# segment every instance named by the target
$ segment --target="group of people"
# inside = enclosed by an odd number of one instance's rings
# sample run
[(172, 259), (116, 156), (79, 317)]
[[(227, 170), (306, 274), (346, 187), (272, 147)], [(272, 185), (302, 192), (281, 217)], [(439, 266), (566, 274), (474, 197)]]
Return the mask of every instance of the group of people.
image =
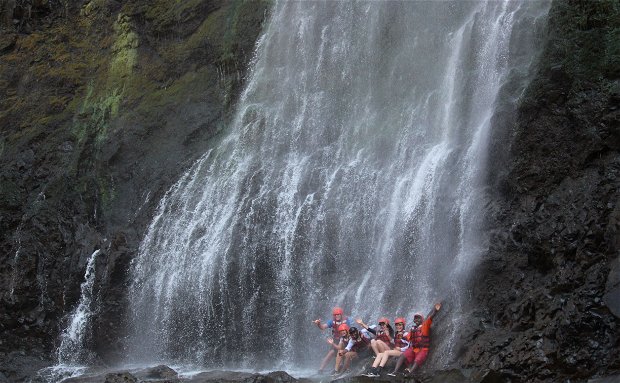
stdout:
[(332, 376), (348, 373), (353, 360), (363, 358), (374, 355), (374, 362), (363, 375), (370, 377), (380, 377), (390, 357), (398, 358), (394, 370), (386, 374), (394, 377), (405, 364), (406, 366), (405, 372), (411, 375), (426, 359), (430, 345), (430, 331), (433, 318), (441, 307), (441, 303), (436, 303), (425, 318), (420, 312), (414, 315), (412, 326), (407, 330), (405, 318), (401, 317), (395, 319), (393, 329), (388, 318), (380, 317), (376, 325), (367, 325), (359, 318), (354, 321), (359, 327), (355, 327), (353, 321), (344, 315), (342, 308), (336, 306), (332, 311), (333, 319), (323, 323), (319, 318), (312, 322), (322, 330), (332, 329), (332, 337), (326, 338), (330, 348), (320, 364), (319, 373), (323, 372), (329, 363), (335, 358), (335, 365)]

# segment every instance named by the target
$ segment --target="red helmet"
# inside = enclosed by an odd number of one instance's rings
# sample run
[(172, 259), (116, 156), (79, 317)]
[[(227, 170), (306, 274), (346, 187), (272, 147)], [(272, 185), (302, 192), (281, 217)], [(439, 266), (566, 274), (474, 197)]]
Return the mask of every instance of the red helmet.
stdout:
[(332, 313), (334, 316), (337, 315), (343, 315), (343, 309), (339, 307), (334, 307)]
[(385, 317), (381, 317), (380, 319), (379, 317), (378, 323), (384, 322), (389, 325), (390, 323), (389, 319)]
[(405, 319), (406, 318), (400, 317), (398, 318), (396, 318), (394, 323), (396, 324), (394, 325), (401, 323), (403, 326), (404, 327), (406, 322)]
[(345, 323), (342, 324), (338, 326), (338, 330), (339, 332), (342, 331), (347, 331), (348, 333), (349, 329), (349, 326)]

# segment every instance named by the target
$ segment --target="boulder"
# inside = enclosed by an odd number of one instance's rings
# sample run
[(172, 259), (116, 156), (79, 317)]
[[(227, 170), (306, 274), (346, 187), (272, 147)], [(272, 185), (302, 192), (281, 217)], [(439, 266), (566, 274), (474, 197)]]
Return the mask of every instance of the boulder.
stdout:
[(110, 373), (105, 376), (105, 378), (104, 383), (137, 383), (138, 379), (128, 371), (123, 372)]

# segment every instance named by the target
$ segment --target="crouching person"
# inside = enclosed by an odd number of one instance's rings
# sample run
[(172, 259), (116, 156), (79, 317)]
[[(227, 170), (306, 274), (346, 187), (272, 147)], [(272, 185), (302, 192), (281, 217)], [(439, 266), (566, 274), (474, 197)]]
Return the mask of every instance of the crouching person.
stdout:
[[(339, 350), (336, 360), (336, 370), (344, 374), (350, 372), (351, 362), (359, 358), (365, 358), (371, 354), (371, 350), (370, 346), (371, 342), (371, 338), (367, 331), (364, 330), (360, 331), (355, 327), (351, 327), (349, 330), (349, 337), (347, 345), (343, 349)], [(339, 368), (342, 362), (342, 369)]]

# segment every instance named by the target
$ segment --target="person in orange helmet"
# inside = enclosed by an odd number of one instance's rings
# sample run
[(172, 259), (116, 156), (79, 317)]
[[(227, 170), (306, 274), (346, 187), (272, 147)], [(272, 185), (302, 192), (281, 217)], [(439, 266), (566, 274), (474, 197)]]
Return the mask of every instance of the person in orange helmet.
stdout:
[(338, 344), (334, 340), (339, 338), (338, 327), (342, 324), (346, 324), (351, 327), (351, 320), (343, 315), (343, 309), (339, 307), (334, 307), (332, 312), (333, 319), (328, 321), (327, 323), (322, 323), (321, 319), (314, 320), (313, 322), (319, 329), (324, 330), (331, 328), (332, 330), (332, 336), (327, 339), (327, 342), (331, 345), (327, 353), (321, 363), (318, 372), (322, 373), (330, 360), (336, 356), (338, 349)]
[(405, 320), (402, 316), (395, 319), (395, 332), (391, 344), (391, 349), (381, 352), (383, 353), (378, 354), (374, 361), (372, 366), (364, 376), (377, 377), (381, 375), (381, 371), (387, 363), (390, 357), (398, 357), (406, 350), (409, 343), (406, 339), (408, 338), (408, 334), (405, 330)]
[[(336, 363), (331, 375), (333, 376), (337, 376), (341, 374), (341, 370), (343, 366), (343, 359), (341, 355), (341, 352), (346, 346), (349, 342), (350, 338), (349, 331), (350, 327), (345, 323), (343, 323), (338, 326), (337, 330), (339, 334), (339, 340), (337, 344), (337, 348)], [(334, 346), (335, 342), (333, 339), (331, 341), (327, 341)]]
[(356, 319), (356, 323), (357, 323), (369, 332), (375, 335), (375, 339), (371, 339), (371, 347), (377, 357), (381, 353), (391, 349), (390, 345), (391, 345), (393, 341), (394, 331), (390, 324), (389, 319), (382, 317), (378, 321), (378, 325), (369, 326), (364, 323), (361, 319)]
[(414, 372), (423, 364), (427, 357), (430, 345), (430, 332), (433, 318), (442, 307), (442, 303), (436, 303), (425, 319), (421, 313), (414, 314), (414, 325), (410, 328), (408, 336), (409, 346), (401, 355), (398, 360), (393, 372), (388, 375), (394, 376), (401, 367), (403, 363), (407, 363), (408, 367), (405, 371), (409, 374)]

